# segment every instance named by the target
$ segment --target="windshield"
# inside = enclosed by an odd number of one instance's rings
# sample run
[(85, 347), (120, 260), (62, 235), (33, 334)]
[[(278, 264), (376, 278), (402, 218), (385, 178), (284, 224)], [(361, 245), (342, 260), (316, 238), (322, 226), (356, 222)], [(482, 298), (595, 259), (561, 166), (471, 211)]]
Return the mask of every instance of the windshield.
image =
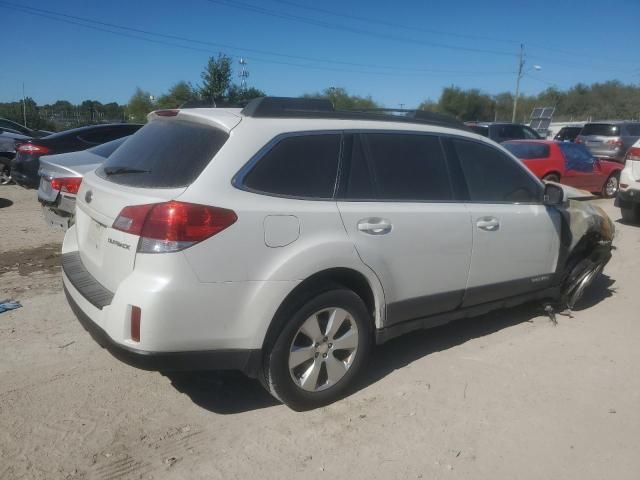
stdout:
[(150, 188), (174, 188), (187, 186), (196, 179), (227, 140), (228, 134), (214, 127), (180, 120), (156, 120), (146, 125), (120, 146), (96, 172), (101, 177), (118, 184)]
[(88, 149), (88, 151), (96, 155), (106, 158), (110, 156), (125, 140), (129, 138), (129, 135), (97, 146), (92, 148)]

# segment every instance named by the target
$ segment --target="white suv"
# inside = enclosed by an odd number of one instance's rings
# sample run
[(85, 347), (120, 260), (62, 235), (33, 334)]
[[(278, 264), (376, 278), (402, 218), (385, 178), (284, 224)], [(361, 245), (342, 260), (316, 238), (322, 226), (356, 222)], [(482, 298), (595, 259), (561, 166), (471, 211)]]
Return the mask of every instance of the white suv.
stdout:
[(123, 361), (145, 369), (237, 369), (260, 379), (272, 394), (296, 410), (326, 404), (345, 394), (363, 368), (374, 344), (411, 331), (535, 299), (560, 299), (571, 306), (610, 258), (613, 225), (603, 211), (585, 202), (570, 200), (557, 184), (543, 184), (502, 147), (443, 117), (426, 113), (404, 116), (335, 111), (326, 101), (267, 97), (255, 100), (243, 109), (195, 109), (158, 111), (96, 171), (87, 174), (78, 193), (76, 224), (67, 231), (63, 246), (63, 280), (70, 306), (95, 339)]
[(619, 191), (615, 202), (616, 206), (620, 207), (623, 220), (630, 223), (640, 223), (640, 139), (628, 150), (625, 159), (625, 166), (620, 175)]

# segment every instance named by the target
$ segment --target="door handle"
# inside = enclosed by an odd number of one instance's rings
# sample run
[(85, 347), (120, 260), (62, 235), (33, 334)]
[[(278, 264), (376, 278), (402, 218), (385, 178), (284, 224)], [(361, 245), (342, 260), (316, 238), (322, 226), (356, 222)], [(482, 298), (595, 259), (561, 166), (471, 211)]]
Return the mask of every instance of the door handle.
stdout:
[(487, 231), (495, 231), (499, 230), (500, 223), (498, 219), (494, 217), (482, 217), (477, 220), (476, 224), (478, 228)]
[(388, 220), (381, 218), (366, 218), (359, 221), (357, 225), (358, 230), (361, 232), (372, 235), (381, 235), (389, 233), (392, 229), (392, 224)]

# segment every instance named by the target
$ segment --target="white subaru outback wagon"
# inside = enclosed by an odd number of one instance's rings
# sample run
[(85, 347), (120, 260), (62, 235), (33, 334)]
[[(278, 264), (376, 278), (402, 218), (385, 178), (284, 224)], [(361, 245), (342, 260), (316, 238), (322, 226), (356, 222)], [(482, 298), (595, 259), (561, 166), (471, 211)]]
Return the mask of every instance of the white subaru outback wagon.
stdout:
[(572, 306), (610, 258), (614, 227), (602, 209), (571, 198), (558, 184), (542, 184), (512, 154), (453, 120), (424, 112), (400, 115), (336, 111), (328, 101), (266, 97), (252, 101), (243, 109), (190, 109), (158, 111), (96, 171), (87, 173), (78, 193), (76, 223), (65, 235), (62, 259), (64, 288), (73, 311), (95, 340), (125, 362), (144, 369), (236, 369), (258, 378), (274, 396), (298, 411), (326, 404), (345, 395), (363, 369), (374, 345), (406, 332), (537, 299), (551, 299)]

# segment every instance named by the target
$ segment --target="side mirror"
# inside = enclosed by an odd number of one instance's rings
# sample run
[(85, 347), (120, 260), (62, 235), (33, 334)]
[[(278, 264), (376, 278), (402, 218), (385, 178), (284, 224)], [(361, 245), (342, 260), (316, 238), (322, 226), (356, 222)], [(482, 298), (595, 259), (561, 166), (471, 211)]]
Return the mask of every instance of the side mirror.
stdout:
[(556, 184), (550, 183), (546, 183), (544, 191), (543, 204), (549, 206), (555, 206), (563, 204), (564, 200), (564, 191), (561, 187)]

